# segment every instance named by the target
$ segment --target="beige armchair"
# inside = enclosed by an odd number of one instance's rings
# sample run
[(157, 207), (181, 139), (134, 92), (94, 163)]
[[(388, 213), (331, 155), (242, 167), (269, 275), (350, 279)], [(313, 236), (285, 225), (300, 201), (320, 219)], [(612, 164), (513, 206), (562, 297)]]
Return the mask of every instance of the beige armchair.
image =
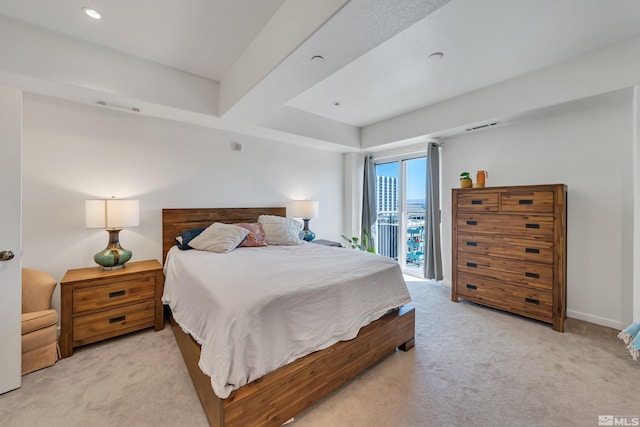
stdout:
[(22, 272), (22, 375), (53, 365), (58, 359), (57, 333), (56, 326), (58, 318), (57, 312), (51, 308), (51, 298), (57, 283), (55, 279), (45, 272), (24, 268)]

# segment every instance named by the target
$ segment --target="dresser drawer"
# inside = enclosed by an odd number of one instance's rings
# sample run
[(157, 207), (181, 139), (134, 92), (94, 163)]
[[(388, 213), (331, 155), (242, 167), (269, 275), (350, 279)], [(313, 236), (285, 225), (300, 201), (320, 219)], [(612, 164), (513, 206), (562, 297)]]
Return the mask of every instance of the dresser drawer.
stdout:
[(459, 254), (458, 259), (458, 271), (461, 273), (484, 276), (484, 277), (516, 284), (524, 285), (544, 290), (551, 290), (553, 283), (553, 267), (549, 265), (545, 265), (513, 260), (502, 259), (470, 254)]
[(73, 317), (73, 340), (86, 343), (102, 339), (110, 335), (115, 336), (128, 329), (136, 330), (145, 327), (154, 326), (155, 304), (153, 300), (152, 301), (135, 304), (81, 316)]
[(76, 286), (73, 295), (73, 313), (75, 314), (97, 309), (102, 309), (145, 300), (154, 298), (155, 292), (155, 281), (154, 276), (134, 276), (123, 279), (116, 278), (84, 283)]
[(458, 295), (465, 299), (508, 311), (545, 321), (550, 322), (552, 318), (553, 308), (553, 300), (551, 292), (538, 291), (506, 283), (470, 275), (460, 274), (457, 279), (457, 285)]
[(488, 213), (486, 214), (459, 214), (456, 222), (457, 226), (458, 232), (476, 233), (500, 234), (536, 238), (543, 238), (552, 239), (554, 234), (554, 222), (553, 217), (549, 216), (531, 215), (512, 215), (492, 214)]
[(490, 212), (498, 212), (498, 193), (482, 192), (478, 192), (470, 189), (468, 192), (457, 192), (457, 203), (459, 211)]
[(529, 192), (506, 192), (501, 194), (501, 212), (526, 212), (549, 213), (553, 213), (554, 209), (554, 191), (531, 191)]
[(553, 264), (553, 242), (546, 240), (537, 240), (520, 238), (508, 236), (458, 233), (458, 251), (466, 253), (496, 257), (507, 258), (515, 260), (528, 261), (549, 264)]

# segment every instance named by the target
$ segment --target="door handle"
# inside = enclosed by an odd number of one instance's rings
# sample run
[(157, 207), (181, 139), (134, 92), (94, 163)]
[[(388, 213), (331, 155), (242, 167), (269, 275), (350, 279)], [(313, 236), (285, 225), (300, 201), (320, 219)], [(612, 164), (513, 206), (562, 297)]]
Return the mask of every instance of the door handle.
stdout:
[(13, 251), (9, 250), (5, 250), (0, 252), (0, 261), (7, 261), (13, 259), (15, 255)]

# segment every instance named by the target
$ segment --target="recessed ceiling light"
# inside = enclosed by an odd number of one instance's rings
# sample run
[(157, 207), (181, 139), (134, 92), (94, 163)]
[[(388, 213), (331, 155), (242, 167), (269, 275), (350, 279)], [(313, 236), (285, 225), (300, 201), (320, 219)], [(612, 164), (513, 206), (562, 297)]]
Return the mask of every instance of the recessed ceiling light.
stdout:
[(82, 7), (81, 9), (85, 14), (93, 19), (99, 20), (101, 17), (100, 13), (95, 10), (95, 9), (88, 7)]
[(325, 61), (324, 57), (319, 55), (316, 55), (311, 58), (312, 63), (320, 63)]
[(444, 53), (442, 52), (432, 52), (428, 57), (429, 60), (432, 61), (437, 61), (441, 60), (444, 56)]

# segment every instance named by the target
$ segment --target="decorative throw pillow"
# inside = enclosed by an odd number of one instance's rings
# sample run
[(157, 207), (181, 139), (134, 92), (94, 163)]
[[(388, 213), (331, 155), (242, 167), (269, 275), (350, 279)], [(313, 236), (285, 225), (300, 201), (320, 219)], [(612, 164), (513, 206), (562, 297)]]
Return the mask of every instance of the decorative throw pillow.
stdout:
[(214, 223), (189, 242), (189, 246), (195, 249), (206, 251), (221, 253), (229, 252), (235, 249), (245, 238), (249, 232), (247, 229), (230, 224), (218, 223)]
[(300, 244), (299, 232), (302, 230), (302, 225), (300, 222), (293, 219), (283, 217), (268, 215), (260, 215), (258, 221), (262, 226), (266, 236), (267, 245), (295, 245)]
[(192, 239), (198, 236), (201, 232), (205, 230), (205, 228), (197, 228), (188, 230), (181, 233), (177, 236), (175, 238), (176, 245), (179, 249), (184, 250), (188, 250), (193, 248), (188, 244)]
[(261, 224), (259, 223), (237, 223), (233, 225), (235, 225), (247, 229), (249, 232), (247, 236), (237, 247), (258, 247), (267, 246), (266, 237), (265, 233)]

